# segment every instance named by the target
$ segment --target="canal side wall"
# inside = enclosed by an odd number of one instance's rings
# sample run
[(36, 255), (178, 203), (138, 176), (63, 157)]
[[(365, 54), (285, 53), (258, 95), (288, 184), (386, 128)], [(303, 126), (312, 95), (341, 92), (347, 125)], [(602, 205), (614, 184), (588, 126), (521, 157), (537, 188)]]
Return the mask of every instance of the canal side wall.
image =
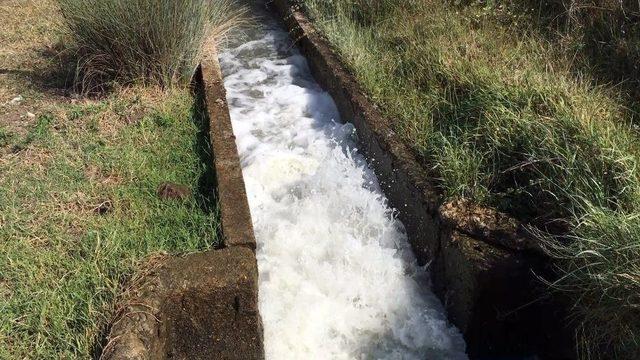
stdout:
[(100, 359), (225, 359), (264, 360), (263, 331), (258, 305), (258, 271), (255, 253), (256, 242), (236, 145), (226, 100), (226, 94), (215, 47), (209, 44), (208, 51), (194, 77), (193, 87), (209, 122), (211, 148), (216, 186), (215, 193), (220, 215), (220, 233), (223, 243), (222, 248), (180, 257), (160, 257), (151, 261), (136, 279), (132, 281), (117, 316), (112, 323), (107, 343)]
[(520, 223), (502, 213), (463, 202), (457, 202), (444, 204), (433, 182), (433, 176), (419, 163), (414, 154), (394, 131), (391, 124), (368, 98), (327, 42), (317, 31), (301, 9), (290, 0), (273, 0), (268, 4), (282, 18), (296, 43), (307, 60), (315, 78), (334, 99), (344, 121), (353, 123), (357, 131), (360, 148), (377, 174), (382, 188), (392, 207), (398, 210), (398, 217), (404, 224), (412, 247), (420, 264), (429, 264), (432, 277), (432, 286), (446, 307), (450, 321), (462, 331), (471, 357), (540, 355), (544, 358), (573, 358), (571, 330), (565, 326), (565, 306), (547, 298), (536, 275), (548, 271), (548, 261)]

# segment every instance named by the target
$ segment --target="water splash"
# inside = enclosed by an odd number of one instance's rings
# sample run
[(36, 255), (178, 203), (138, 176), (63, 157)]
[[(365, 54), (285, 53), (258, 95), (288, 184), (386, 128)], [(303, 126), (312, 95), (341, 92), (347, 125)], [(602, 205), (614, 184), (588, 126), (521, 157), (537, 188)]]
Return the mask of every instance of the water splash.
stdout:
[(426, 269), (418, 267), (408, 245), (403, 226), (395, 217), (378, 185), (377, 179), (355, 147), (353, 125), (341, 123), (334, 101), (312, 78), (305, 60), (292, 45), (288, 36), (273, 19), (264, 18), (259, 26), (231, 43), (228, 49), (220, 54), (234, 130), (236, 134), (258, 246), (257, 253), (260, 281), (260, 308), (265, 330), (265, 350), (269, 359), (465, 359), (465, 344), (459, 332), (448, 323), (441, 305), (429, 289)]

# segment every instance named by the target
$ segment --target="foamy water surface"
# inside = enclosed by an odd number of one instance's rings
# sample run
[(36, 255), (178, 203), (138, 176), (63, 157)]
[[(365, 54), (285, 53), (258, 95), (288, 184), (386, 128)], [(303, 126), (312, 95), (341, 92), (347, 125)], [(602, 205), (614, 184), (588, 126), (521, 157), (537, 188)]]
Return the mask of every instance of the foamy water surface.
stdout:
[(458, 330), (448, 323), (441, 305), (428, 288), (428, 275), (425, 268), (418, 267), (409, 247), (402, 224), (396, 219), (365, 160), (356, 150), (353, 125), (342, 122), (332, 98), (318, 86), (310, 74), (306, 61), (293, 46), (288, 34), (273, 19), (265, 18), (258, 27), (238, 36), (220, 56), (234, 129), (240, 154), (258, 246), (257, 253), (260, 281), (259, 298), (265, 333), (267, 359), (466, 359), (464, 342)]

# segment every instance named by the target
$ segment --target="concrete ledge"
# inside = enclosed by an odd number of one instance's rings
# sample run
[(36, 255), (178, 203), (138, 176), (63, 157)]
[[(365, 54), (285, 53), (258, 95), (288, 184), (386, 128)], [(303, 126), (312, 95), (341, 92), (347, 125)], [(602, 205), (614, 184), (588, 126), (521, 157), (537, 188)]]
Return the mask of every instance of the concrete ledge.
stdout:
[(165, 351), (168, 358), (203, 359), (262, 359), (262, 330), (258, 307), (258, 271), (253, 253), (247, 249), (235, 247), (173, 260), (167, 268), (171, 275), (167, 277), (166, 287), (169, 291), (160, 312), (173, 320), (163, 324), (161, 336), (166, 336)]
[[(223, 81), (216, 51), (209, 51), (202, 61), (200, 69), (196, 75), (198, 91), (203, 95), (210, 125), (210, 135), (217, 185), (216, 189), (220, 214), (223, 239), (225, 246), (244, 246), (255, 250), (256, 244), (243, 176), (226, 98), (226, 92)], [(214, 49), (213, 45), (206, 48)]]
[(133, 359), (226, 359), (259, 360), (264, 359), (262, 323), (258, 307), (258, 273), (255, 251), (256, 245), (246, 193), (225, 96), (225, 91), (215, 48), (209, 45), (209, 55), (203, 59), (194, 79), (195, 94), (203, 100), (210, 127), (210, 136), (217, 187), (216, 194), (220, 215), (223, 248), (183, 257), (163, 257), (152, 260), (138, 278), (131, 281), (130, 288), (123, 301), (124, 305), (112, 323), (107, 344), (100, 358), (108, 360)]
[(540, 300), (542, 293), (534, 272), (546, 272), (547, 261), (527, 236), (521, 224), (509, 217), (494, 210), (477, 207), (467, 203), (442, 204), (442, 199), (432, 181), (433, 177), (416, 158), (414, 154), (395, 132), (391, 124), (367, 97), (355, 78), (342, 63), (327, 41), (319, 34), (299, 6), (290, 0), (274, 0), (269, 3), (283, 20), (304, 55), (315, 78), (333, 97), (344, 120), (353, 123), (357, 130), (360, 149), (368, 158), (378, 177), (391, 206), (398, 210), (398, 217), (405, 225), (412, 248), (421, 264), (431, 263), (434, 289), (447, 308), (450, 320), (463, 331), (471, 357), (537, 355), (554, 358), (569, 358), (573, 356), (571, 330), (565, 327), (563, 307)]
[(129, 296), (127, 303), (112, 326), (109, 342), (102, 354), (102, 359), (263, 359), (262, 338), (262, 327), (257, 305), (258, 287), (258, 272), (253, 253), (249, 249), (238, 247), (173, 258), (164, 258), (158, 261), (141, 280), (143, 284), (135, 288)]

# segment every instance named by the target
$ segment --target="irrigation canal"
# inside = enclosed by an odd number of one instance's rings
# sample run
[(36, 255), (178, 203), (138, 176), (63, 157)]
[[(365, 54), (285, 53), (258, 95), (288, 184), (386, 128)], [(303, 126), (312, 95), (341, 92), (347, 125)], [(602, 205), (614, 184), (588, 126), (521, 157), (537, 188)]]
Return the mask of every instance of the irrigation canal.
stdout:
[(320, 88), (311, 75), (305, 59), (298, 51), (281, 24), (263, 9), (255, 9), (259, 17), (257, 26), (235, 35), (220, 56), (230, 110), (258, 244), (257, 253), (260, 282), (259, 293), (260, 309), (264, 325), (265, 349), (268, 359), (465, 359), (465, 343), (459, 331), (448, 323), (442, 305), (429, 289), (427, 268), (418, 267), (411, 251), (402, 225), (395, 217), (379, 187), (376, 177), (356, 148), (354, 127), (345, 119), (341, 120), (332, 98)]

